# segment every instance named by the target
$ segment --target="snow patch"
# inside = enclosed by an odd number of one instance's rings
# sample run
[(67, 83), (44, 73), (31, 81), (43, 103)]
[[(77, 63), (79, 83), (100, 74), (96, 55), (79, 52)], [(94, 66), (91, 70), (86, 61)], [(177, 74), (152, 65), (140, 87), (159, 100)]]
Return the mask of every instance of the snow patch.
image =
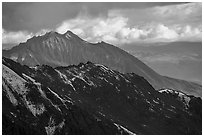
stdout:
[(153, 101), (154, 103), (158, 104), (160, 103), (154, 100)]
[(91, 86), (96, 86), (94, 87), (98, 86), (96, 85), (91, 81), (90, 80), (88, 81), (85, 80), (81, 72), (79, 75), (76, 75), (72, 73), (72, 75), (75, 77), (71, 79), (73, 81), (77, 78), (83, 81), (88, 85)]
[(114, 125), (119, 129), (117, 130), (121, 131), (122, 134), (122, 131), (120, 130), (124, 130), (126, 132), (131, 135), (135, 135), (136, 134), (130, 131), (124, 127), (118, 124), (114, 123)]
[(10, 112), (11, 115), (15, 117), (17, 117), (16, 114), (15, 114), (12, 112)]
[(117, 75), (115, 76), (116, 80), (120, 80), (119, 76)]
[(103, 65), (99, 64), (95, 64), (96, 66), (100, 67), (100, 69), (106, 72), (109, 72), (114, 73), (113, 70), (112, 70), (108, 68)]
[[(65, 103), (67, 101), (71, 103), (73, 102), (66, 100), (65, 100), (61, 98), (58, 94), (53, 91), (48, 87), (48, 90), (53, 94), (59, 99), (60, 99), (60, 100), (67, 109), (67, 107)], [(59, 107), (56, 105), (55, 106), (59, 109), (57, 110), (61, 111)]]
[(66, 33), (65, 37), (68, 39), (72, 38), (70, 37), (72, 36), (68, 33)]
[(123, 76), (123, 75), (119, 73), (119, 75), (128, 83), (132, 83), (127, 79)]
[(53, 135), (55, 131), (56, 127), (55, 126), (55, 122), (53, 118), (51, 116), (50, 119), (48, 123), (48, 126), (46, 127), (45, 128), (47, 135)]
[(11, 103), (15, 106), (19, 105), (18, 104), (18, 102), (14, 96), (11, 92), (7, 85), (5, 84), (4, 80), (2, 80), (2, 84), (4, 89), (5, 89), (6, 93), (6, 95), (9, 99)]
[(48, 126), (46, 127), (45, 128), (47, 135), (54, 135), (54, 134), (57, 128), (58, 129), (62, 129), (65, 124), (65, 119), (63, 119), (63, 121), (57, 125), (55, 125), (55, 121), (51, 116), (48, 123)]
[(25, 59), (25, 57), (22, 57), (21, 60), (24, 61)]
[[(70, 103), (73, 104), (73, 101), (69, 96), (65, 95), (65, 99), (66, 97), (65, 101)], [(68, 99), (68, 100), (67, 101), (67, 99)]]
[(8, 84), (12, 86), (17, 93), (23, 95), (23, 94), (27, 94), (27, 89), (25, 87), (26, 80), (21, 77), (18, 75), (12, 70), (6, 66), (4, 65), (2, 65), (2, 76), (8, 83)]
[(180, 100), (184, 102), (186, 106), (189, 106), (189, 101), (192, 99), (189, 97), (184, 93), (180, 91), (173, 90), (169, 89), (161, 89), (163, 90), (159, 90), (158, 92), (163, 93), (167, 93), (176, 94)]
[(120, 90), (116, 85), (115, 89), (116, 87), (116, 92), (119, 93), (120, 91)]
[(39, 105), (32, 104), (32, 102), (27, 100), (26, 102), (27, 106), (31, 111), (34, 116), (35, 116), (43, 114), (44, 111), (46, 110), (43, 104), (37, 104)]
[(145, 101), (149, 104), (151, 104), (150, 101), (149, 102), (146, 98)]
[(53, 91), (48, 87), (48, 88), (52, 94), (54, 94), (57, 98), (61, 100), (61, 102), (65, 102), (64, 101), (61, 97), (60, 98), (58, 94)]
[(62, 73), (58, 70), (55, 69), (58, 74), (59, 74), (61, 79), (62, 79), (65, 84), (68, 84), (72, 87), (75, 92), (76, 90), (71, 81), (69, 80), (68, 79), (66, 75)]
[[(32, 102), (27, 99), (26, 95), (27, 95), (29, 91), (25, 85), (26, 85), (27, 81), (21, 77), (12, 70), (4, 65), (3, 64), (2, 71), (3, 78), (13, 89), (13, 93), (14, 91), (18, 94), (21, 95), (22, 99), (22, 100), (24, 103), (26, 108), (29, 109), (34, 116), (39, 115), (41, 115), (45, 110), (45, 108), (43, 104), (40, 104), (36, 105), (32, 103)], [(13, 103), (11, 104), (17, 105), (17, 101), (13, 95), (10, 91), (11, 90), (7, 89), (7, 96), (8, 94), (10, 101)]]
[(21, 74), (27, 79), (31, 81), (32, 81), (32, 83), (36, 85), (38, 89), (38, 91), (42, 94), (40, 95), (44, 98), (47, 98), (45, 94), (42, 90), (41, 88), (41, 84), (38, 82), (37, 82), (32, 78), (23, 73)]
[(16, 56), (11, 56), (10, 59), (16, 62), (17, 62), (18, 57)]
[(104, 118), (105, 116), (106, 115), (101, 112), (98, 113), (103, 116)]

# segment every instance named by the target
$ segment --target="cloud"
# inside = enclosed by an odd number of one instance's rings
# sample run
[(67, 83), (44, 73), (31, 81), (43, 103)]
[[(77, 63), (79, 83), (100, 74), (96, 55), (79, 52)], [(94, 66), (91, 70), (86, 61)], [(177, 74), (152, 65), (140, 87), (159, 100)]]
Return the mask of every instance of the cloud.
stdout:
[(104, 41), (115, 45), (119, 45), (140, 42), (152, 42), (161, 42), (184, 41), (202, 41), (202, 32), (201, 15), (202, 3), (186, 3), (188, 4), (183, 4), (160, 6), (156, 6), (143, 8), (129, 9), (128, 8), (122, 9), (111, 9), (107, 11), (107, 16), (90, 16), (87, 11), (84, 15), (81, 11), (76, 17), (65, 20), (54, 27), (49, 29), (43, 29), (35, 33), (24, 31), (3, 31), (3, 43), (16, 43), (23, 42), (27, 39), (34, 35), (42, 35), (46, 32), (50, 30), (55, 30), (60, 33), (64, 33), (68, 30), (70, 30), (82, 38), (90, 42), (95, 42)]
[(99, 16), (106, 16), (108, 10), (117, 9), (140, 9), (161, 5), (167, 5), (174, 4), (176, 3), (162, 2), (164, 3), (154, 2), (150, 3), (150, 2), (146, 3), (140, 2), (3, 2), (2, 5), (2, 25), (4, 29), (11, 31), (15, 31), (24, 30), (31, 31), (35, 33), (41, 29), (46, 28), (54, 28), (54, 26), (63, 21), (69, 19), (76, 17), (79, 14), (87, 14), (87, 15), (96, 17)]
[(187, 25), (183, 24), (178, 24), (168, 25), (158, 22), (153, 22), (147, 23), (141, 26), (136, 24), (132, 27), (128, 24), (130, 19), (121, 15), (119, 17), (118, 13), (117, 16), (111, 12), (110, 12), (106, 18), (104, 17), (99, 17), (95, 18), (79, 16), (73, 19), (67, 20), (57, 26), (56, 30), (57, 32), (62, 33), (67, 32), (65, 31), (70, 30), (72, 31), (81, 37), (91, 42), (105, 41), (114, 44), (119, 44), (139, 42), (161, 42), (182, 41), (201, 41), (202, 37), (201, 25), (199, 26), (192, 26), (188, 24)]
[(146, 24), (148, 22), (160, 22), (164, 24), (170, 25), (177, 24), (181, 24), (185, 25), (189, 24), (197, 26), (199, 23), (201, 26), (202, 22), (202, 3), (196, 2), (198, 3), (192, 3), (178, 4), (162, 6), (157, 6), (146, 8), (138, 9), (134, 8), (126, 9), (114, 9), (109, 11), (114, 15), (119, 15), (125, 16), (131, 19), (129, 23), (134, 26), (135, 24), (136, 23), (140, 25)]
[(7, 31), (4, 29), (2, 29), (2, 44), (18, 44), (23, 42), (27, 42), (26, 41), (34, 36), (40, 36), (46, 34), (44, 33), (51, 31), (48, 29), (43, 29), (38, 32), (34, 34), (32, 32), (24, 31), (15, 31), (17, 32), (11, 31)]
[(174, 5), (164, 6), (157, 6), (153, 8), (151, 8), (152, 12), (152, 14), (154, 17), (156, 16), (163, 20), (166, 20), (168, 22), (175, 23), (173, 22), (179, 23), (177, 22), (182, 23), (191, 22), (191, 23), (195, 21), (197, 22), (199, 19), (200, 23), (202, 19), (202, 3), (196, 2), (198, 3), (190, 3)]
[(127, 20), (129, 19), (122, 17), (112, 17), (104, 18), (100, 17), (94, 18), (78, 16), (77, 18), (64, 21), (61, 25), (60, 23), (56, 29), (57, 32), (62, 33), (67, 32), (65, 31), (70, 30), (72, 31), (83, 38), (87, 39), (88, 41), (95, 42), (100, 41), (115, 42), (119, 39), (116, 36), (117, 33), (127, 25)]
[(37, 36), (41, 36), (47, 34), (45, 33), (52, 31), (49, 29), (42, 29), (33, 35)]
[(7, 30), (2, 29), (2, 43), (5, 44), (9, 44), (7, 43), (13, 44), (17, 44), (21, 42), (25, 42), (25, 41), (33, 36), (32, 33), (30, 33), (26, 31), (9, 32), (5, 31)]

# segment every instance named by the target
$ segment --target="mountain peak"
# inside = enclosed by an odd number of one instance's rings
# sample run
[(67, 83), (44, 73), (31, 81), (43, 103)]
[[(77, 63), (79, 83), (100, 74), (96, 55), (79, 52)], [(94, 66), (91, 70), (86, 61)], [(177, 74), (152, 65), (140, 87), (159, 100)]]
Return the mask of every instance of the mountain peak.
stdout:
[(71, 31), (69, 30), (67, 30), (66, 33), (62, 34), (68, 39), (72, 39), (70, 38), (74, 39), (73, 38), (77, 40), (80, 40), (81, 42), (82, 39)]
[(65, 33), (64, 32), (65, 37), (69, 38), (73, 37), (77, 37), (76, 36), (74, 33), (69, 30)]
[(51, 34), (51, 35), (55, 34), (59, 34), (58, 33), (54, 31), (50, 31), (50, 32), (45, 33), (47, 34)]
[(47, 33), (41, 37), (45, 37), (43, 36), (48, 37), (54, 37), (61, 34), (58, 34), (60, 33), (53, 31), (49, 31), (51, 32), (47, 32)]
[(64, 66), (90, 61), (94, 63), (102, 64), (111, 68), (112, 69), (117, 70), (124, 73), (129, 73), (133, 72), (143, 77), (149, 81), (156, 89), (167, 88), (172, 88), (176, 90), (186, 91), (186, 93), (192, 94), (196, 96), (201, 96), (201, 90), (202, 92), (201, 86), (193, 83), (161, 76), (138, 59), (119, 48), (107, 43), (103, 41), (95, 44), (85, 41), (69, 30), (65, 33), (61, 34), (51, 31), (42, 36), (32, 38), (25, 43), (20, 45), (13, 49), (8, 51), (4, 51), (3, 55), (9, 58), (21, 63), (29, 66), (33, 66), (42, 64), (46, 64), (54, 67), (59, 66)]
[(72, 31), (68, 30), (64, 33), (65, 35), (68, 34), (73, 35), (74, 33)]

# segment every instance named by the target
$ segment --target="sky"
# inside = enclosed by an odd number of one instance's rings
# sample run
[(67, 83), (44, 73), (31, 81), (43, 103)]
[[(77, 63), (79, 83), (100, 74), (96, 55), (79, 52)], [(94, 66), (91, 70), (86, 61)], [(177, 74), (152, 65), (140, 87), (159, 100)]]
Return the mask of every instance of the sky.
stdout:
[(21, 42), (24, 42), (35, 35), (42, 35), (51, 30), (62, 34), (69, 30), (76, 34), (80, 37), (90, 42), (97, 42), (104, 41), (119, 47), (125, 50), (141, 60), (160, 74), (196, 82), (201, 84), (202, 64), (202, 3), (163, 3), (159, 2), (137, 3), (139, 2), (132, 3), (128, 2), (118, 3), (107, 3), (103, 2), (91, 3), (76, 3), (72, 2), (62, 3), (63, 2), (55, 3), (7, 3), (3, 2), (2, 7), (2, 46), (4, 50), (10, 48)]

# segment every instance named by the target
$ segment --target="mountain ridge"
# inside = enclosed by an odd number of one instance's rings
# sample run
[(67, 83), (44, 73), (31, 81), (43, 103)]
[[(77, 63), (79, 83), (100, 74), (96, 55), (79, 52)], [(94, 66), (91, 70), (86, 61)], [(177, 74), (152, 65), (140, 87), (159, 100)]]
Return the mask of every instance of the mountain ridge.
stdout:
[(144, 78), (133, 73), (122, 74), (103, 65), (90, 62), (64, 67), (58, 67), (54, 68), (47, 65), (42, 65), (34, 67), (29, 67), (16, 62), (10, 59), (3, 57), (2, 63), (3, 99), (2, 111), (3, 115), (3, 134), (33, 134), (33, 129), (36, 134), (202, 134), (202, 101), (200, 97), (189, 96), (178, 91), (167, 89), (156, 91)]
[(179, 80), (162, 76), (157, 73), (142, 62), (138, 59), (119, 48), (112, 45), (104, 42), (94, 43), (90, 43), (81, 39), (76, 35), (70, 31), (68, 31), (64, 34), (60, 34), (52, 31), (53, 32), (49, 32), (42, 36), (34, 37), (28, 40), (24, 43), (18, 44), (20, 45), (12, 48), (13, 49), (7, 50), (2, 52), (3, 56), (10, 58), (25, 65), (32, 66), (46, 64), (54, 67), (59, 66), (66, 66), (74, 64), (78, 64), (81, 62), (85, 62), (90, 61), (95, 63), (99, 63), (107, 66), (113, 69), (124, 73), (133, 72), (143, 77), (149, 81), (156, 89), (165, 88), (173, 88), (177, 90), (182, 90), (188, 93), (190, 93), (196, 96), (201, 96), (201, 86), (197, 84), (193, 84), (193, 82), (188, 82), (183, 80)]

